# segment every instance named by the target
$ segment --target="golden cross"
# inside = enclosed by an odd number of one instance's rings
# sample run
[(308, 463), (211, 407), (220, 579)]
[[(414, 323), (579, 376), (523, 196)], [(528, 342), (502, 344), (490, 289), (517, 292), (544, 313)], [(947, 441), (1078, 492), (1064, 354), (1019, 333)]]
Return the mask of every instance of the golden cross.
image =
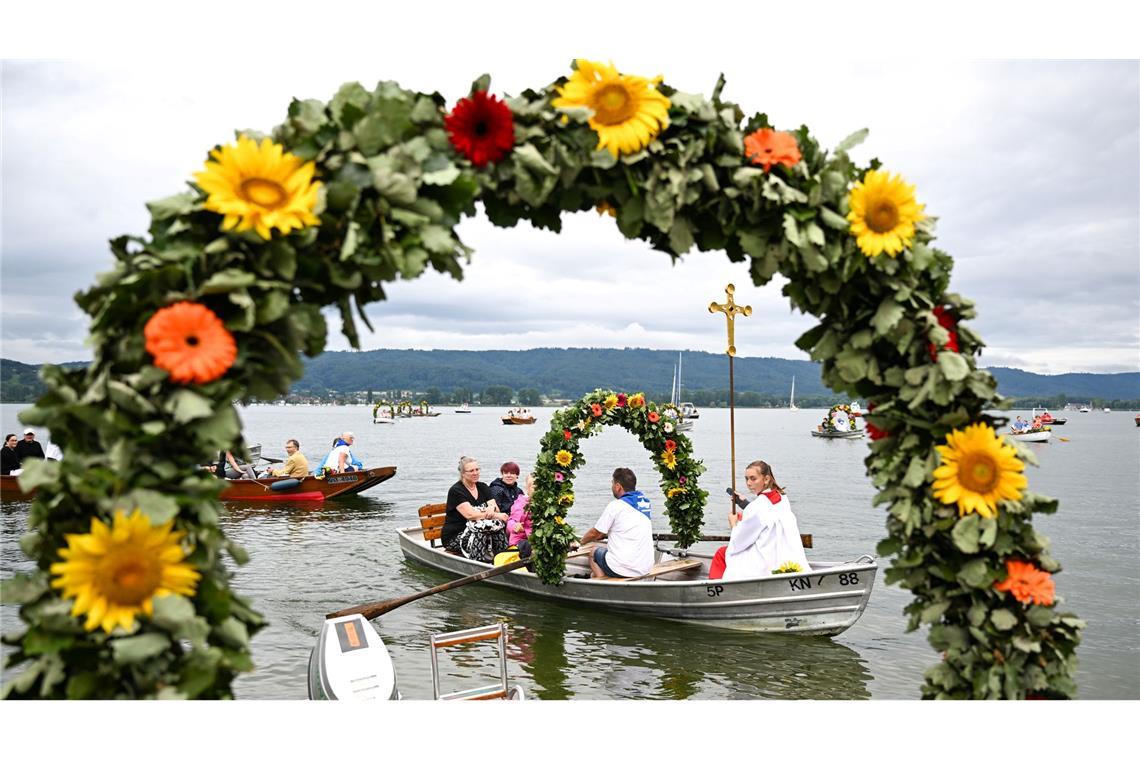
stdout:
[(709, 312), (714, 313), (719, 312), (724, 313), (727, 319), (728, 343), (727, 355), (731, 357), (735, 356), (736, 350), (734, 343), (734, 320), (737, 315), (750, 316), (752, 312), (752, 307), (748, 305), (742, 307), (735, 304), (733, 297), (735, 290), (734, 284), (728, 284), (726, 288), (727, 300), (726, 304), (719, 304), (715, 302), (710, 303)]

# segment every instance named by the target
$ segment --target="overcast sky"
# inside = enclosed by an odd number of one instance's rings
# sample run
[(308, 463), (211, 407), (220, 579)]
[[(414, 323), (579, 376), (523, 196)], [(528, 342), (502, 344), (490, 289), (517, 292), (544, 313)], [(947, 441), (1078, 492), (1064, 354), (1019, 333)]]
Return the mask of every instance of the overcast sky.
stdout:
[[(658, 27), (688, 34), (670, 47), (659, 35), (590, 30), (589, 20), (573, 21), (579, 34), (543, 34), (555, 21), (534, 22), (526, 35), (504, 18), (472, 30), (456, 23), (441, 29), (407, 8), (365, 24), (340, 46), (326, 28), (320, 45), (307, 47), (294, 27), (277, 51), (256, 57), (246, 48), (236, 61), (219, 52), (222, 19), (168, 23), (136, 52), (126, 31), (99, 45), (16, 47), (3, 62), (2, 357), (28, 362), (85, 360), (86, 319), (71, 298), (113, 264), (105, 241), (120, 234), (145, 234), (145, 202), (181, 191), (215, 144), (232, 141), (235, 128), (269, 129), (283, 120), (291, 97), (329, 99), (343, 82), (355, 80), (370, 88), (385, 78), (456, 101), (482, 72), (492, 73), (492, 91), (510, 95), (566, 75), (573, 56), (610, 59), (625, 72), (658, 75), (680, 90), (709, 95), (720, 71), (728, 78), (724, 95), (750, 113), (765, 111), (778, 129), (807, 125), (826, 149), (861, 127), (871, 128), (868, 140), (854, 153), (861, 162), (875, 156), (916, 186), (918, 198), (938, 220), (936, 245), (955, 257), (952, 289), (978, 302), (975, 326), (987, 344), (981, 363), (1047, 373), (1140, 371), (1140, 68), (1135, 61), (959, 60), (917, 53), (884, 60), (886, 39), (799, 36), (770, 47), (755, 28), (731, 45), (731, 19), (720, 16), (715, 27), (677, 15)], [(746, 269), (719, 252), (692, 253), (674, 266), (667, 255), (621, 237), (612, 219), (587, 213), (567, 218), (561, 236), (528, 227), (498, 230), (481, 217), (464, 221), (458, 232), (475, 251), (462, 284), (434, 273), (386, 287), (390, 300), (367, 308), (377, 332), (362, 332), (363, 348), (527, 349), (540, 346), (725, 350), (724, 318), (706, 311), (732, 281), (738, 303), (753, 305), (753, 317), (737, 321), (738, 355), (807, 358), (792, 343), (814, 320), (791, 311), (777, 280), (761, 290), (752, 285)], [(332, 313), (329, 349), (347, 348)], [(83, 60), (26, 60), (29, 56), (73, 57)], [(209, 36), (212, 54), (195, 50)], [(846, 57), (844, 44), (864, 57)]]

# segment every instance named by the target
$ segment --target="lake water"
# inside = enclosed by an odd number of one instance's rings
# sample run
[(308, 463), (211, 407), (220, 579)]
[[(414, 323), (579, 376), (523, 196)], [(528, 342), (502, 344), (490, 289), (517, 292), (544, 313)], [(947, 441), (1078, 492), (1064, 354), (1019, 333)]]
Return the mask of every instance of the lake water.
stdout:
[[(562, 606), (478, 583), (411, 603), (374, 621), (392, 654), (404, 697), (431, 699), (429, 634), (505, 621), (510, 629), (508, 676), (539, 699), (917, 699), (923, 671), (938, 659), (921, 630), (907, 635), (902, 611), (911, 594), (882, 582), (883, 561), (869, 605), (859, 623), (833, 639), (744, 634)], [(337, 434), (349, 429), (357, 434), (356, 452), (367, 466), (396, 465), (397, 476), (364, 494), (315, 506), (266, 503), (230, 504), (223, 519), (226, 533), (251, 553), (251, 563), (235, 569), (234, 588), (253, 600), (270, 625), (252, 640), (257, 670), (236, 680), (236, 695), (246, 699), (305, 699), (307, 658), (326, 613), (361, 603), (398, 597), (442, 583), (449, 577), (409, 563), (401, 556), (394, 529), (418, 523), (416, 510), (425, 503), (443, 501), (461, 454), (479, 458), (488, 483), (502, 462), (514, 459), (528, 473), (554, 409), (534, 409), (535, 426), (503, 426), (500, 409), (476, 407), (466, 416), (441, 407), (442, 416), (372, 425), (370, 408), (254, 406), (240, 410), (248, 440), (263, 443), (263, 454), (283, 459), (284, 440), (295, 436), (314, 465)], [(1134, 699), (1140, 696), (1140, 438), (1131, 412), (1072, 414), (1048, 444), (1035, 444), (1041, 467), (1028, 469), (1030, 489), (1062, 499), (1058, 514), (1035, 518), (1065, 570), (1055, 579), (1062, 604), (1088, 621), (1079, 655), (1079, 696), (1084, 699)], [(844, 560), (870, 553), (885, 534), (883, 509), (870, 506), (874, 491), (864, 473), (866, 441), (822, 440), (809, 436), (823, 410), (745, 410), (736, 412), (738, 489), (743, 491), (743, 466), (754, 458), (766, 459), (787, 491), (802, 530), (815, 536), (809, 559)], [(587, 463), (577, 471), (577, 500), (568, 517), (579, 535), (591, 526), (609, 498), (609, 476), (615, 466), (631, 466), (655, 506), (654, 530), (669, 530), (649, 456), (630, 434), (614, 427), (582, 443)], [(703, 410), (689, 436), (708, 469), (700, 484), (711, 494), (721, 494), (730, 481), (728, 410)], [(492, 682), (497, 676), (493, 658), (475, 650), (441, 655), (442, 689), (451, 691)], [(27, 503), (4, 503), (0, 547), (3, 577), (31, 565), (16, 546), (26, 527)], [(706, 512), (706, 532), (726, 531), (726, 508), (716, 497)], [(18, 404), (0, 407), (0, 430), (18, 432)], [(19, 626), (15, 606), (4, 606), (1, 627), (5, 633)]]

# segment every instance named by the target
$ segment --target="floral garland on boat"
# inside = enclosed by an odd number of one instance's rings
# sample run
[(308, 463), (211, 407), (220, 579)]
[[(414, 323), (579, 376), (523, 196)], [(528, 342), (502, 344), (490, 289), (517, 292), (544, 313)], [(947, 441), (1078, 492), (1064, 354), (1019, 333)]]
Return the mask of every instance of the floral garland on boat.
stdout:
[(692, 445), (655, 403), (647, 401), (641, 392), (628, 394), (599, 389), (587, 394), (569, 407), (554, 413), (549, 431), (543, 436), (534, 471), (535, 487), (528, 507), (534, 523), (535, 571), (545, 583), (560, 583), (563, 575), (565, 555), (576, 534), (564, 518), (575, 501), (573, 483), (574, 471), (586, 463), (579, 446), (582, 440), (596, 434), (609, 425), (616, 425), (632, 433), (651, 454), (666, 499), (665, 508), (680, 546), (689, 546), (699, 537), (708, 493), (698, 488), (698, 476), (706, 470), (701, 461), (694, 459)]
[[(148, 235), (111, 241), (116, 267), (76, 300), (91, 317), (92, 363), (81, 369), (44, 368), (45, 394), (21, 419), (45, 427), (69, 454), (63, 462), (33, 462), (19, 478), (23, 490), (37, 489), (22, 547), (36, 568), (4, 581), (3, 600), (19, 604), (23, 629), (6, 640), (15, 649), (6, 666), (24, 666), (5, 683), (5, 695), (52, 698), (231, 697), (234, 676), (254, 669), (248, 641), (265, 623), (250, 603), (233, 593), (225, 553), (239, 566), (248, 558), (218, 527), (220, 483), (196, 467), (221, 449), (240, 449), (242, 438), (234, 401), (278, 398), (303, 374), (300, 355), (317, 356), (327, 343), (323, 307), (335, 306), (349, 344), (358, 346), (357, 319), (368, 325), (364, 305), (385, 299), (384, 284), (435, 269), (459, 279), (472, 252), (455, 234), (459, 221), (482, 207), (493, 224), (509, 228), (522, 220), (557, 233), (563, 214), (594, 209), (610, 214), (619, 232), (676, 258), (692, 250), (719, 250), (748, 268), (756, 287), (781, 274), (793, 306), (822, 320), (796, 342), (822, 366), (822, 379), (834, 391), (869, 401), (870, 452), (865, 463), (888, 515), (879, 554), (895, 556), (885, 578), (910, 590), (909, 627), (929, 626), (929, 642), (944, 656), (925, 673), (925, 697), (1072, 696), (1082, 620), (1057, 608), (1052, 575), (1061, 569), (1030, 522), (1033, 513), (1055, 512), (1057, 501), (1030, 493), (1023, 472), (1033, 453), (996, 434), (984, 410), (1007, 407), (991, 375), (975, 365), (982, 341), (965, 323), (976, 316), (971, 301), (948, 291), (952, 259), (932, 245), (934, 225), (910, 184), (875, 161), (859, 167), (848, 153), (867, 136), (864, 129), (825, 151), (805, 127), (785, 132), (723, 98), (723, 78), (708, 97), (677, 91), (662, 77), (631, 76), (610, 64), (577, 60), (568, 76), (513, 96), (495, 96), (485, 75), (450, 110), (442, 95), (405, 90), (395, 83), (346, 84), (328, 101), (296, 100), (270, 135), (248, 132), (211, 151), (189, 190), (151, 203)], [(558, 520), (574, 494), (555, 478), (539, 485), (535, 547), (544, 579), (554, 582), (554, 556), (569, 530)], [(672, 494), (684, 523), (698, 523), (704, 496)], [(575, 465), (571, 449), (557, 449), (542, 472)], [(650, 417), (606, 410), (636, 427)]]

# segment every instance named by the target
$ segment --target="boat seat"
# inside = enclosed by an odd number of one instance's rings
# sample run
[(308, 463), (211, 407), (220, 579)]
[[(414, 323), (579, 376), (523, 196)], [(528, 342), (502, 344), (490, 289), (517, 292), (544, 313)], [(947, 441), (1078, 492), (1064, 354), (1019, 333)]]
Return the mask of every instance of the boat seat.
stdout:
[(674, 572), (692, 570), (702, 566), (702, 561), (695, 559), (675, 559), (664, 562), (658, 563), (647, 573), (641, 576), (635, 577), (609, 577), (597, 579), (598, 580), (625, 582), (623, 581), (645, 580), (669, 573)]
[(427, 504), (419, 508), (418, 512), (424, 539), (428, 541), (430, 546), (435, 547), (441, 536), (442, 528), (446, 519), (446, 503), (438, 503), (434, 504)]

